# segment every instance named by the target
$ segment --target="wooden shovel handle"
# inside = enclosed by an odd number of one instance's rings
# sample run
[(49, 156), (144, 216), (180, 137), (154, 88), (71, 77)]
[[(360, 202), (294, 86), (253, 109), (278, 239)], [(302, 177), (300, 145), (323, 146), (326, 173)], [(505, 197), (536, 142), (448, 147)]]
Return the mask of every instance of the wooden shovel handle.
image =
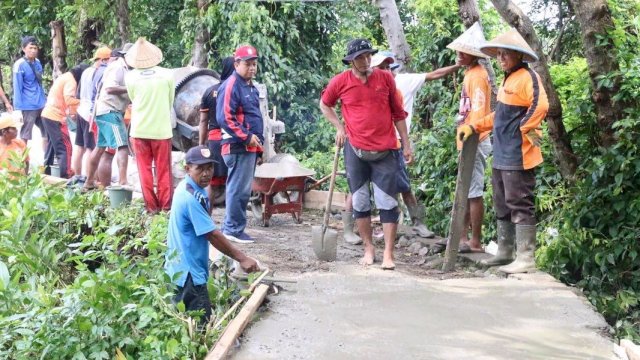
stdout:
[(322, 236), (325, 232), (328, 225), (329, 217), (332, 201), (333, 193), (335, 185), (338, 163), (340, 155), (340, 147), (336, 145), (336, 149), (334, 157), (332, 173), (331, 174), (331, 178), (327, 200), (325, 208), (325, 211), (323, 223)]

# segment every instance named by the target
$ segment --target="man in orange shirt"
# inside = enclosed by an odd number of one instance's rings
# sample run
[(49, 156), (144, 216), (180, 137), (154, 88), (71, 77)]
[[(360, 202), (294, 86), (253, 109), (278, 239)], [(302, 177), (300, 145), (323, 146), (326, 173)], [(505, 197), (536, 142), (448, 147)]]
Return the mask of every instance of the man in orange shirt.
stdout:
[(7, 113), (3, 113), (0, 117), (0, 170), (5, 169), (14, 172), (25, 174), (28, 167), (28, 160), (25, 161), (25, 165), (22, 167), (17, 167), (12, 164), (12, 159), (22, 157), (26, 150), (26, 145), (24, 141), (20, 139), (17, 139), (17, 125), (12, 116)]
[(45, 174), (51, 174), (50, 166), (54, 164), (54, 159), (57, 158), (60, 170), (61, 177), (68, 178), (72, 175), (71, 163), (72, 151), (72, 146), (66, 122), (66, 115), (75, 116), (80, 101), (77, 97), (77, 86), (80, 81), (82, 72), (89, 66), (86, 64), (81, 64), (73, 68), (56, 79), (51, 87), (46, 104), (42, 112), (42, 119), (48, 141), (45, 156)]
[[(478, 46), (486, 42), (479, 24), (475, 23), (461, 35), (446, 47), (457, 52), (457, 64), (466, 67), (465, 71), (456, 126), (460, 127), (485, 116), (491, 112), (491, 91), (488, 74), (484, 67), (477, 62), (481, 58), (488, 58), (479, 50)], [(482, 225), (484, 214), (483, 196), (484, 192), (484, 177), (486, 161), (492, 150), (491, 140), (489, 138), (490, 131), (484, 131), (480, 136), (471, 180), (465, 217), (465, 229), (460, 240), (459, 252), (482, 252)], [(462, 142), (457, 138), (457, 150), (462, 151)], [(471, 239), (468, 238), (467, 230), (471, 227)], [(443, 248), (446, 244), (446, 239), (439, 243)]]
[[(505, 72), (505, 78), (499, 90), (495, 112), (459, 127), (457, 136), (463, 141), (476, 132), (493, 131), (494, 151), (492, 182), (494, 197), (494, 206), (498, 223), (498, 254), (486, 262), (489, 266), (508, 264), (499, 270), (506, 273), (519, 273), (535, 271), (534, 255), (536, 243), (536, 226), (534, 190), (535, 184), (535, 167), (542, 163), (540, 126), (548, 111), (548, 102), (545, 90), (538, 74), (528, 67), (528, 63), (537, 61), (538, 57), (516, 30), (512, 29), (480, 47), (483, 53), (497, 58), (500, 66)], [(514, 242), (518, 243), (515, 262), (513, 261)]]

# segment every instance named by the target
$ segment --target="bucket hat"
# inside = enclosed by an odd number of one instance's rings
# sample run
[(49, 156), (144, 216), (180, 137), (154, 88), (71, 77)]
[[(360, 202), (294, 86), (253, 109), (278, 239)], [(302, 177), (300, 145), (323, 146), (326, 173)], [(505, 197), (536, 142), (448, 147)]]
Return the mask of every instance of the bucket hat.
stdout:
[(482, 46), (486, 41), (479, 23), (477, 22), (470, 27), (462, 34), (452, 42), (446, 46), (447, 48), (464, 53), (478, 57), (483, 58), (488, 58), (487, 55), (480, 51), (480, 46)]
[(361, 38), (357, 38), (350, 41), (347, 45), (347, 51), (346, 55), (342, 60), (343, 64), (348, 65), (358, 56), (364, 53), (371, 53), (372, 55), (378, 52), (378, 50), (372, 48), (371, 42), (369, 40)]
[(498, 49), (502, 48), (516, 51), (524, 54), (523, 61), (529, 63), (538, 61), (538, 57), (525, 40), (521, 36), (516, 29), (512, 28), (510, 30), (495, 37), (495, 38), (481, 46), (480, 49), (483, 53), (492, 57), (496, 57)]
[(162, 52), (159, 48), (142, 37), (140, 37), (132, 47), (126, 51), (125, 59), (128, 65), (134, 68), (139, 69), (151, 68), (159, 64), (163, 60), (163, 56)]
[(395, 56), (392, 52), (386, 51), (382, 51), (377, 53), (372, 57), (371, 62), (371, 67), (376, 67), (380, 65), (385, 62), (388, 62), (390, 66), (395, 63)]

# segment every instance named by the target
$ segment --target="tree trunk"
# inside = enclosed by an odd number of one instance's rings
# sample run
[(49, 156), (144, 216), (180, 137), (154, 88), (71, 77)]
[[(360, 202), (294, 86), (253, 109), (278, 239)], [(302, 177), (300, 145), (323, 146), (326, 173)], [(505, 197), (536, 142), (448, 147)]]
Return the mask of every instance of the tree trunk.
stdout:
[(118, 35), (119, 33), (121, 43), (120, 46), (124, 46), (125, 43), (130, 42), (130, 28), (129, 11), (128, 0), (117, 0), (116, 7), (116, 16), (118, 23)]
[(379, 8), (381, 20), (386, 36), (392, 51), (395, 53), (397, 62), (403, 67), (410, 62), (410, 48), (406, 40), (403, 27), (395, 1), (396, 0), (374, 0), (376, 6)]
[(504, 20), (518, 31), (537, 54), (540, 60), (532, 65), (533, 69), (538, 73), (542, 81), (548, 97), (549, 105), (549, 110), (547, 115), (548, 131), (553, 144), (555, 154), (555, 158), (558, 164), (561, 175), (566, 179), (572, 178), (576, 171), (578, 161), (572, 149), (570, 137), (566, 130), (562, 121), (562, 107), (556, 91), (553, 85), (544, 53), (543, 53), (541, 44), (534, 30), (531, 20), (523, 13), (521, 9), (510, 0), (491, 0), (494, 6)]
[(98, 39), (103, 30), (103, 25), (100, 19), (89, 18), (85, 9), (81, 8), (80, 14), (79, 31), (80, 34), (79, 39), (81, 55), (80, 59), (91, 59), (94, 53), (94, 49), (103, 46)]
[[(601, 38), (608, 39), (607, 31), (615, 27), (606, 0), (597, 0), (585, 1), (569, 0), (580, 26), (584, 48), (593, 90), (592, 97), (595, 107), (598, 125), (601, 132), (599, 136), (601, 145), (607, 147), (615, 143), (614, 133), (612, 125), (624, 116), (624, 104), (616, 103), (612, 97), (620, 90), (621, 82), (621, 75), (613, 75), (619, 71), (619, 64), (615, 56), (616, 51), (612, 41), (602, 41)], [(606, 84), (599, 84), (601, 78), (606, 77), (611, 81)]]
[[(466, 29), (472, 26), (476, 22), (481, 22), (476, 0), (458, 0), (459, 10), (459, 15)], [(490, 85), (492, 90), (491, 103), (491, 108), (493, 109), (495, 105), (497, 95), (497, 91), (495, 71), (487, 59), (480, 59), (479, 62), (485, 69), (489, 76)]]
[(67, 52), (65, 40), (64, 27), (64, 21), (59, 20), (49, 22), (51, 29), (52, 52), (53, 72), (53, 78), (54, 80), (63, 73), (67, 71), (67, 67), (66, 58)]
[(198, 0), (197, 2), (198, 14), (197, 25), (191, 61), (191, 65), (196, 67), (203, 68), (208, 67), (208, 51), (207, 46), (210, 40), (210, 34), (208, 28), (203, 22), (204, 17), (210, 4), (210, 0)]

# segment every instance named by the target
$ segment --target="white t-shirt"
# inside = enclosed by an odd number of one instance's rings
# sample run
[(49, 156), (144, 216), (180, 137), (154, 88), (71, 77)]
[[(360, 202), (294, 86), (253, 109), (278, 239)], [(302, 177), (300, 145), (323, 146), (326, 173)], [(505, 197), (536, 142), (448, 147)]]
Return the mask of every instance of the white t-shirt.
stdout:
[(407, 130), (408, 134), (410, 131), (414, 102), (416, 95), (420, 88), (424, 85), (426, 78), (426, 73), (417, 74), (413, 73), (402, 73), (395, 76), (396, 87), (399, 89), (403, 96), (403, 102), (404, 109), (408, 114), (406, 120)]
[(93, 104), (92, 98), (93, 92), (92, 82), (94, 73), (96, 69), (95, 66), (91, 66), (83, 71), (81, 76), (80, 85), (80, 104), (77, 110), (77, 112), (83, 119), (88, 120), (91, 115)]

